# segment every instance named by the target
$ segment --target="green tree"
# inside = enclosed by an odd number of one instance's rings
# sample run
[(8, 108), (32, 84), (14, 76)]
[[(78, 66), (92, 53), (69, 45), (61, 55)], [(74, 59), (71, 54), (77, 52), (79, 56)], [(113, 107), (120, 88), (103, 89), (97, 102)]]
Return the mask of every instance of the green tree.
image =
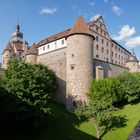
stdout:
[(134, 73), (128, 72), (124, 72), (124, 73), (120, 75), (117, 77), (121, 84), (123, 88), (125, 93), (123, 94), (125, 94), (125, 98), (128, 102), (132, 102), (138, 100), (140, 97), (140, 73)]
[(14, 103), (14, 104), (18, 104), (17, 105), (13, 107), (16, 107), (14, 111), (16, 119), (21, 120), (27, 120), (34, 121), (34, 118), (39, 118), (45, 114), (50, 113), (50, 109), (49, 104), (55, 93), (56, 86), (55, 85), (55, 78), (54, 74), (51, 70), (44, 66), (40, 64), (32, 64), (26, 63), (22, 61), (12, 60), (9, 64), (8, 68), (3, 75), (1, 79), (2, 80), (1, 84), (2, 88), (3, 88), (16, 99)]
[(84, 117), (89, 120), (91, 118), (94, 123), (94, 124), (96, 131), (96, 135), (99, 140), (101, 136), (101, 130), (104, 131), (102, 135), (108, 131), (111, 127), (116, 127), (114, 124), (117, 122), (116, 126), (117, 125), (118, 125), (120, 121), (120, 117), (121, 119), (124, 117), (119, 116), (115, 116), (115, 114), (114, 114), (117, 109), (113, 106), (113, 103), (119, 101), (123, 98), (123, 94), (120, 92), (123, 92), (120, 84), (118, 80), (114, 78), (108, 78), (104, 79), (93, 81), (92, 86), (91, 84), (90, 90), (88, 95), (89, 99), (89, 103), (88, 104), (80, 102), (79, 101), (78, 107), (75, 111), (76, 114), (80, 117)]

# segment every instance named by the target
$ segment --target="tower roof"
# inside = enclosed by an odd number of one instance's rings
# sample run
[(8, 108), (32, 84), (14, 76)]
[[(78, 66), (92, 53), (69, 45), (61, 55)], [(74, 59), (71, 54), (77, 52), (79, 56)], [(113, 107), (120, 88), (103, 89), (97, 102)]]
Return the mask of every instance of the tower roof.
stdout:
[(87, 35), (93, 36), (89, 29), (88, 28), (85, 22), (84, 21), (84, 20), (82, 16), (78, 16), (78, 17), (75, 22), (73, 26), (69, 32), (68, 36), (75, 34), (89, 34)]
[(126, 62), (139, 62), (137, 58), (136, 57), (134, 50), (132, 48), (132, 50), (131, 54), (129, 58)]
[(23, 35), (20, 31), (20, 27), (18, 22), (16, 26), (16, 30), (17, 31), (13, 32), (12, 37), (12, 42), (18, 42), (23, 43)]
[(32, 55), (37, 55), (38, 53), (36, 44), (34, 43), (31, 47), (27, 53), (27, 55), (34, 54)]
[(4, 51), (9, 50), (11, 50), (9, 51), (13, 50), (12, 46), (10, 42), (9, 41), (5, 49), (4, 50)]

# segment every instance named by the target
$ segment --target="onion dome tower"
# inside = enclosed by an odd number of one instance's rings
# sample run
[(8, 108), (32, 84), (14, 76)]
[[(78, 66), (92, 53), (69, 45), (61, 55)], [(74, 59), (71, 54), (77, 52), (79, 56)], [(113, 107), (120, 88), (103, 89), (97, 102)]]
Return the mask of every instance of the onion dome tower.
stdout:
[(67, 83), (66, 88), (66, 105), (67, 109), (71, 112), (76, 108), (78, 102), (87, 102), (87, 98), (86, 93), (88, 92), (89, 86), (93, 77), (93, 46), (94, 38), (90, 31), (86, 25), (82, 17), (80, 15), (75, 22), (74, 25), (69, 32), (68, 36), (67, 37), (67, 55), (66, 74), (66, 79)]
[(38, 52), (36, 44), (34, 43), (29, 50), (26, 55), (26, 61), (30, 63), (35, 64), (37, 59)]
[(16, 27), (16, 31), (14, 33), (13, 31), (12, 38), (12, 42), (15, 43), (23, 43), (23, 35), (20, 31), (20, 27), (18, 23), (17, 23)]
[(129, 68), (130, 71), (133, 72), (138, 72), (139, 70), (139, 62), (137, 58), (136, 57), (134, 50), (132, 48), (132, 52), (129, 58), (126, 62), (126, 67)]

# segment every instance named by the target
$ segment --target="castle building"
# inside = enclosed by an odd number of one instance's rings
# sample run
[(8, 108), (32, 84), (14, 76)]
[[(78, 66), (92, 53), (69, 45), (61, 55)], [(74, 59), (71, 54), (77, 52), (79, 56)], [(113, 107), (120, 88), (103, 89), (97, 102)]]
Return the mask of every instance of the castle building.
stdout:
[(13, 31), (12, 38), (11, 42), (8, 42), (7, 46), (6, 47), (3, 51), (2, 56), (2, 68), (6, 69), (8, 65), (8, 61), (11, 59), (25, 60), (26, 58), (26, 54), (29, 48), (27, 41), (23, 42), (23, 35), (20, 31), (20, 27), (18, 23), (17, 23), (16, 27), (16, 31), (14, 33)]
[[(23, 43), (23, 36), (19, 29), (20, 29), (18, 24), (15, 31), (12, 36), (12, 42), (9, 42), (3, 52), (3, 60), (2, 62), (3, 68), (7, 68), (7, 63), (12, 57), (32, 63), (40, 63), (44, 65), (48, 65), (56, 74), (58, 86), (57, 90), (56, 99), (62, 103), (65, 104), (68, 110), (71, 111), (75, 108), (78, 101), (87, 101), (87, 97), (86, 94), (88, 91), (90, 83), (93, 78), (100, 79), (100, 78), (116, 76), (125, 71), (139, 72), (139, 63), (134, 53), (135, 52), (130, 52), (120, 45), (110, 37), (105, 25), (103, 18), (101, 16), (95, 20), (86, 23), (80, 15), (75, 22), (72, 28), (66, 30), (51, 36), (43, 40), (36, 44), (33, 44), (30, 48), (27, 44)], [(20, 44), (20, 48), (19, 50), (18, 44)]]

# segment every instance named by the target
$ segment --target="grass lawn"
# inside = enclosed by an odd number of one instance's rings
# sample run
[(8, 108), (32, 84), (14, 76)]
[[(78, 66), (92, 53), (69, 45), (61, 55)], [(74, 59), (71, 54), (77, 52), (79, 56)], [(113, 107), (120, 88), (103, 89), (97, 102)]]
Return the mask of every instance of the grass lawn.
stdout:
[[(13, 130), (9, 131), (5, 130), (4, 131), (0, 131), (0, 140), (96, 140), (95, 136), (95, 130), (93, 125), (91, 121), (82, 123), (82, 122), (79, 121), (76, 116), (72, 114), (65, 111), (65, 107), (61, 105), (55, 103), (53, 106), (53, 114), (47, 118), (46, 122), (45, 123), (45, 128), (41, 130), (31, 131), (27, 131), (23, 133), (19, 131), (19, 132)], [(119, 111), (117, 113), (122, 115), (126, 115), (127, 123), (126, 121), (127, 125), (126, 127), (113, 130), (111, 130), (106, 134), (104, 135), (102, 139), (105, 140), (126, 140), (131, 131), (140, 119), (140, 102), (139, 104), (133, 105), (127, 105)]]

